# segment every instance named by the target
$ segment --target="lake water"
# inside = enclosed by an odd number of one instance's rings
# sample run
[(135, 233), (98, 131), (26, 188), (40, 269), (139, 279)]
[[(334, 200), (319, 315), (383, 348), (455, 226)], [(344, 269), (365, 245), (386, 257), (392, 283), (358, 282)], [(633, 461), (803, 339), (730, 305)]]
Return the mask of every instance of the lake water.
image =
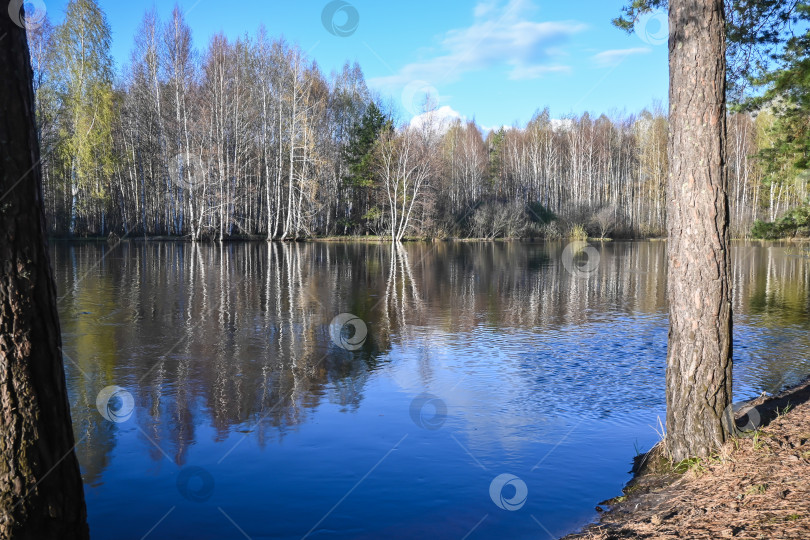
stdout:
[[(132, 241), (112, 249), (104, 243), (54, 243), (52, 250), (62, 324), (67, 380), (93, 539), (210, 539), (545, 538), (561, 536), (596, 518), (595, 504), (620, 493), (636, 452), (649, 449), (657, 440), (658, 418), (664, 419), (664, 377), (667, 328), (664, 242), (613, 242), (573, 251), (565, 244), (495, 243), (412, 243), (396, 249), (387, 244), (343, 243), (201, 245)], [(810, 255), (785, 246), (737, 243), (733, 250), (735, 330), (735, 401), (797, 382), (810, 372)]]

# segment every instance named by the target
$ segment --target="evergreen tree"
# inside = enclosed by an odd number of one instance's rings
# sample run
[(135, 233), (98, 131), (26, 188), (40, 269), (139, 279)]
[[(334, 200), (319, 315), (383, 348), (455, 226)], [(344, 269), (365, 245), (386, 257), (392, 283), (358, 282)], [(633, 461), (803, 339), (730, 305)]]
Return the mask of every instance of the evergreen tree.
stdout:
[(498, 198), (503, 196), (502, 190), (504, 170), (504, 160), (503, 156), (506, 132), (502, 126), (498, 131), (492, 132), (488, 138), (489, 164), (488, 178), (492, 192), (491, 194)]
[[(792, 191), (794, 195), (807, 193), (810, 182), (810, 73), (810, 29), (801, 34), (790, 36), (781, 52), (772, 56), (776, 67), (751, 80), (758, 87), (765, 90), (761, 95), (748, 100), (744, 105), (746, 109), (759, 111), (760, 118), (768, 119), (765, 129), (768, 144), (761, 146), (757, 155), (764, 173), (762, 187), (768, 195)], [(807, 200), (804, 207), (789, 209), (785, 215), (780, 217), (772, 209), (771, 216), (772, 223), (756, 221), (752, 233), (756, 238), (776, 238), (794, 235), (809, 224)], [(796, 20), (810, 21), (810, 3), (802, 2), (796, 8)], [(770, 200), (772, 208), (772, 196), (763, 199)]]
[(376, 104), (372, 101), (367, 108), (360, 121), (351, 130), (349, 142), (344, 152), (344, 158), (347, 165), (348, 173), (344, 178), (344, 183), (357, 195), (354, 199), (360, 203), (352, 212), (353, 225), (363, 223), (366, 231), (379, 222), (382, 213), (376, 205), (374, 198), (375, 179), (374, 174), (374, 151), (378, 140), (382, 133), (393, 129), (391, 120), (382, 112)]
[[(792, 176), (807, 169), (810, 164), (810, 29), (803, 34), (793, 36), (788, 39), (782, 52), (774, 57), (777, 62), (776, 68), (753, 80), (756, 85), (765, 89), (763, 95), (748, 101), (746, 105), (749, 109), (766, 109), (776, 117), (771, 130), (774, 136), (771, 146), (762, 150), (760, 154), (764, 161), (769, 164), (769, 172), (786, 171)], [(797, 17), (806, 22), (810, 21), (810, 3), (802, 2), (796, 9)]]
[(373, 172), (373, 150), (380, 134), (390, 121), (373, 101), (371, 102), (359, 122), (351, 129), (350, 142), (345, 151), (345, 157), (348, 167), (348, 174), (344, 180), (348, 185), (356, 187), (372, 187), (374, 183)]
[[(767, 68), (772, 57), (785, 42), (787, 32), (795, 21), (801, 5), (807, 3), (802, 0), (723, 0), (725, 18), (727, 95), (730, 101), (737, 102), (743, 101), (746, 92), (750, 90), (751, 78), (763, 73)], [(631, 0), (623, 9), (622, 16), (614, 19), (613, 24), (626, 31), (632, 32), (639, 16), (654, 9), (667, 9), (668, 0)]]

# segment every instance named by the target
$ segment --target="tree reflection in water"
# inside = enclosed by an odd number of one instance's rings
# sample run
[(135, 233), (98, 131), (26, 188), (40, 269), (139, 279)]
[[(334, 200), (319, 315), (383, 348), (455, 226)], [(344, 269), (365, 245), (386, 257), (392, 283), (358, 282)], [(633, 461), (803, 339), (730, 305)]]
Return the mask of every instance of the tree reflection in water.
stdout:
[[(487, 467), (500, 455), (522, 455), (530, 447), (552, 446), (579, 421), (592, 422), (590, 429), (620, 429), (629, 410), (659, 415), (663, 408), (663, 368), (666, 350), (666, 245), (662, 242), (597, 243), (599, 267), (585, 277), (569, 272), (561, 260), (566, 244), (442, 242), (432, 243), (249, 243), (195, 244), (131, 241), (104, 255), (108, 247), (100, 243), (55, 243), (52, 252), (60, 301), (67, 375), (79, 457), (87, 485), (100, 486), (113, 458), (137, 442), (155, 468), (171, 461), (171, 474), (197, 464), (188, 458), (193, 448), (208, 444), (212, 462), (240, 454), (246, 444), (262, 449), (279, 444), (305, 424), (337, 421), (321, 411), (330, 409), (380, 430), (368, 436), (401, 438), (404, 420), (413, 429), (407, 405), (420, 395), (447, 411), (435, 423)], [(737, 243), (733, 251), (735, 330), (735, 400), (790, 383), (808, 371), (809, 260), (788, 255), (786, 246)], [(132, 419), (122, 425), (104, 420), (94, 405), (99, 390), (114, 384), (133, 394), (136, 409)], [(330, 325), (338, 314), (350, 314), (365, 323), (367, 333), (360, 349), (349, 351), (331, 338)], [(363, 406), (370, 399), (376, 409), (401, 403), (402, 415), (378, 425), (369, 419), (379, 415)], [(529, 468), (539, 457), (526, 455)], [(328, 426), (315, 429), (326, 438)], [(452, 451), (461, 451), (447, 435)]]

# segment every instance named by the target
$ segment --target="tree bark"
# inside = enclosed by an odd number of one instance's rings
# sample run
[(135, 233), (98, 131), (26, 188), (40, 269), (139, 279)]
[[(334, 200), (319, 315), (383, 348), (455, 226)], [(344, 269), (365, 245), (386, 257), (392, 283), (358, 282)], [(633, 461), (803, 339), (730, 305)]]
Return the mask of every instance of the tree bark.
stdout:
[(32, 76), (25, 31), (14, 24), (8, 16), (0, 16), (0, 540), (89, 539), (81, 475), (76, 457), (61, 354), (61, 341), (54, 284), (46, 245), (38, 146), (35, 128)]
[(722, 415), (732, 399), (732, 310), (730, 296), (729, 218), (725, 156), (726, 122), (725, 93), (725, 20), (722, 0), (669, 0), (670, 118), (668, 208), (668, 294), (670, 305), (670, 322), (667, 367), (667, 446), (672, 458), (677, 461), (694, 456), (706, 456), (726, 439)]

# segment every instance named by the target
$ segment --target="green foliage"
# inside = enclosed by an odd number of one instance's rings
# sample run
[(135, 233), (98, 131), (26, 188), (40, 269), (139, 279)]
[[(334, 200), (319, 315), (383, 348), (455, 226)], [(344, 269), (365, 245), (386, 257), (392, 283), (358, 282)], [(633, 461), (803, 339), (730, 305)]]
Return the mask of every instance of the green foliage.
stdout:
[(349, 171), (344, 180), (348, 185), (359, 187), (370, 187), (374, 185), (373, 166), (373, 151), (380, 134), (386, 129), (393, 129), (390, 119), (386, 117), (375, 103), (371, 102), (359, 122), (351, 129), (350, 141), (344, 153)]
[(585, 240), (589, 237), (586, 229), (583, 225), (579, 224), (574, 224), (571, 228), (569, 232), (569, 238), (577, 240)]
[[(743, 106), (750, 110), (760, 110), (773, 117), (766, 129), (769, 144), (763, 147), (758, 154), (764, 170), (766, 186), (775, 183), (779, 186), (799, 188), (801, 183), (807, 184), (806, 171), (810, 164), (810, 29), (801, 34), (793, 36), (787, 40), (781, 53), (773, 58), (777, 67), (752, 80), (759, 87), (765, 91), (761, 95), (746, 101)], [(796, 16), (806, 23), (810, 20), (810, 5), (801, 1), (796, 7)]]
[(380, 208), (375, 206), (369, 209), (362, 217), (364, 220), (373, 222), (378, 221), (382, 218), (383, 214)]
[(489, 151), (489, 169), (487, 175), (491, 183), (496, 189), (496, 193), (503, 167), (503, 149), (506, 133), (504, 129), (500, 128), (499, 130), (490, 134), (487, 140)]
[(64, 22), (55, 29), (53, 56), (55, 105), (57, 111), (49, 113), (57, 117), (58, 131), (57, 152), (65, 170), (71, 171), (66, 179), (65, 191), (72, 193), (74, 200), (72, 212), (74, 218), (70, 228), (72, 233), (76, 217), (107, 201), (108, 195), (107, 183), (114, 166), (112, 142), (112, 131), (115, 120), (114, 95), (112, 86), (113, 64), (110, 53), (111, 33), (106, 17), (95, 0), (71, 0), (67, 6)]
[(376, 151), (382, 134), (393, 129), (392, 121), (379, 108), (373, 101), (367, 107), (359, 121), (350, 129), (349, 142), (343, 154), (348, 170), (343, 179), (345, 185), (353, 190), (355, 199), (358, 203), (352, 213), (353, 229), (357, 232), (373, 230), (379, 226), (381, 216), (376, 213), (380, 211), (374, 205)]
[(774, 230), (774, 224), (760, 220), (756, 220), (752, 228), (751, 234), (753, 238), (758, 239), (771, 239), (776, 238)]
[[(801, 11), (807, 7), (807, 2), (803, 0), (725, 0), (727, 59), (727, 95), (735, 101), (741, 100), (751, 77), (766, 70), (772, 57), (785, 41), (792, 30), (792, 25), (803, 16)], [(644, 14), (656, 9), (668, 9), (668, 0), (629, 0), (622, 9), (621, 16), (612, 21), (615, 26), (629, 33), (634, 31), (636, 21)]]
[[(810, 32), (807, 28), (810, 21), (810, 2), (803, 0), (725, 0), (727, 54), (728, 99), (736, 101), (738, 110), (759, 111), (764, 121), (758, 120), (759, 165), (763, 174), (763, 186), (773, 193), (793, 192), (801, 197), (807, 190), (808, 176), (806, 171), (810, 165)], [(756, 221), (751, 232), (755, 238), (770, 239), (806, 234), (808, 223), (805, 209), (799, 208), (773, 223)], [(614, 25), (631, 33), (639, 17), (650, 10), (667, 8), (668, 0), (629, 0), (622, 11), (622, 15), (613, 21)], [(751, 83), (760, 90), (756, 97), (746, 99), (745, 95)], [(804, 29), (803, 33), (793, 34), (797, 26)]]
[(759, 220), (755, 222), (751, 233), (753, 238), (769, 240), (803, 236), (810, 234), (810, 205), (806, 205), (790, 211), (782, 217), (774, 222), (766, 222)]
[(622, 8), (622, 15), (612, 20), (613, 25), (629, 33), (633, 32), (635, 23), (639, 16), (655, 9), (664, 8), (668, 5), (666, 0), (632, 0)]

